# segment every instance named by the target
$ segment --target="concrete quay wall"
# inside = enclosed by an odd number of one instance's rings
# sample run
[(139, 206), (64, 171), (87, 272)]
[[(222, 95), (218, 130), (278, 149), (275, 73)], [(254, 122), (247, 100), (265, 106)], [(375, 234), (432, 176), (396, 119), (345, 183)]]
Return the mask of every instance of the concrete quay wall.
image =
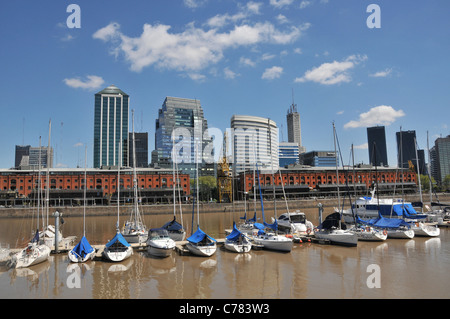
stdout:
[[(338, 206), (337, 198), (318, 198), (314, 199), (288, 200), (289, 211), (317, 209), (317, 206), (320, 202), (324, 208), (330, 208)], [(233, 203), (200, 203), (200, 213), (207, 213), (244, 212), (244, 202), (240, 201)], [(16, 218), (31, 217), (37, 213), (36, 208), (19, 208), (14, 207), (10, 208), (0, 208), (0, 218)], [(146, 205), (140, 206), (141, 213), (145, 215), (173, 214), (173, 205), (169, 204), (160, 204), (156, 205)], [(86, 216), (113, 216), (117, 215), (117, 206), (88, 206), (86, 209)], [(65, 217), (73, 216), (74, 217), (83, 215), (83, 206), (73, 207), (66, 207), (50, 207), (49, 212), (51, 214), (57, 210)], [(264, 208), (265, 212), (273, 212), (274, 208), (274, 201), (264, 201)], [(276, 205), (278, 211), (284, 211), (286, 206), (285, 200), (277, 200)], [(441, 203), (450, 203), (450, 194), (443, 194), (438, 196)], [(192, 212), (192, 204), (182, 204), (183, 213), (188, 213)], [(409, 195), (404, 197), (406, 201), (419, 201), (419, 195)], [(120, 208), (120, 213), (128, 213), (133, 205), (125, 205)], [(247, 207), (248, 211), (253, 212), (254, 202), (247, 202)], [(349, 201), (347, 197), (344, 203), (345, 208), (349, 207)], [(258, 213), (260, 210), (260, 200), (256, 205)], [(425, 200), (425, 204), (429, 203), (427, 202), (428, 196)], [(177, 205), (177, 214), (180, 208)]]

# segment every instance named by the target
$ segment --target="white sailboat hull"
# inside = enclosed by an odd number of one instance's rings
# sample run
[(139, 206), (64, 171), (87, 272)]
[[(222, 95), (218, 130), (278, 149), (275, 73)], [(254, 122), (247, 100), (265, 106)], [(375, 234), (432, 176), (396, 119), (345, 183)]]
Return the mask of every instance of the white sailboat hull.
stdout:
[(93, 259), (95, 256), (96, 252), (94, 249), (94, 251), (88, 254), (83, 258), (72, 251), (69, 251), (68, 256), (69, 260), (74, 263), (83, 263)]
[(408, 230), (387, 230), (388, 238), (397, 239), (410, 239), (414, 238), (415, 233), (414, 232), (412, 229), (408, 229)]
[(260, 235), (256, 237), (255, 236), (254, 240), (257, 245), (261, 245), (266, 249), (280, 251), (285, 252), (289, 252), (292, 250), (293, 244), (293, 240), (284, 236), (276, 235)]
[(414, 225), (412, 229), (413, 229), (415, 236), (430, 237), (436, 237), (440, 235), (440, 229), (437, 227), (435, 227), (423, 224), (424, 223), (417, 223), (420, 225)]
[(316, 238), (321, 239), (328, 240), (333, 244), (345, 246), (357, 246), (358, 238), (355, 234), (345, 230), (339, 229), (331, 229), (333, 230), (328, 230), (316, 231), (314, 235)]
[(209, 257), (213, 255), (216, 251), (217, 250), (217, 246), (215, 242), (213, 244), (207, 245), (199, 245), (189, 242), (185, 245), (191, 253), (198, 256)]
[(350, 231), (357, 235), (358, 241), (385, 241), (387, 238), (387, 231), (383, 230), (384, 231), (374, 229), (370, 227), (368, 228), (351, 229), (348, 231)]
[(250, 251), (252, 247), (251, 243), (249, 242), (242, 243), (238, 243), (231, 241), (225, 241), (225, 243), (224, 247), (229, 251), (237, 253), (246, 253)]
[(106, 246), (102, 254), (104, 257), (106, 259), (113, 262), (119, 262), (124, 260), (128, 258), (133, 254), (133, 250), (131, 246), (129, 247), (128, 247), (124, 250), (109, 250)]
[(122, 233), (122, 235), (128, 243), (145, 243), (148, 237), (148, 233), (144, 231), (140, 231), (138, 232)]
[(167, 257), (171, 255), (173, 250), (175, 249), (175, 242), (170, 238), (166, 239), (148, 240), (147, 243), (147, 250), (149, 254), (158, 257)]
[(13, 256), (11, 260), (11, 266), (14, 268), (24, 268), (32, 266), (41, 263), (45, 261), (49, 258), (51, 250), (47, 245), (35, 245), (29, 246)]

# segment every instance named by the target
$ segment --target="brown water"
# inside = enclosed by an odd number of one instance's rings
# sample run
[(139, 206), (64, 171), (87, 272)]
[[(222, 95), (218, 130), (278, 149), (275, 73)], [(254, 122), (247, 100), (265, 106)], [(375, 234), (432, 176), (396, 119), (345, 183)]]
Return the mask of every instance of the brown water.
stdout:
[[(359, 242), (357, 247), (351, 248), (307, 243), (295, 244), (290, 254), (261, 250), (242, 255), (229, 252), (220, 247), (212, 258), (181, 256), (174, 252), (171, 257), (163, 259), (154, 258), (143, 252), (135, 252), (132, 257), (121, 263), (112, 263), (96, 260), (81, 265), (69, 263), (67, 254), (52, 255), (49, 261), (26, 269), (12, 271), (0, 266), (0, 298), (119, 298), (210, 299), (266, 299), (331, 298), (450, 298), (449, 276), (450, 252), (450, 230), (443, 228), (439, 238), (429, 238), (417, 237), (411, 240), (391, 239), (381, 243)], [(29, 219), (0, 219), (0, 242), (14, 247), (20, 242), (25, 242), (29, 237), (31, 226)], [(114, 236), (116, 218), (104, 217), (88, 217), (86, 221), (86, 236), (91, 244), (103, 245)], [(216, 238), (225, 238), (224, 229), (232, 227), (233, 216), (228, 213), (201, 214), (200, 224), (202, 229)], [(83, 217), (67, 217), (62, 228), (64, 236), (82, 236)], [(368, 267), (374, 264), (379, 266), (380, 288), (368, 288), (367, 279), (373, 273), (368, 271)], [(146, 216), (145, 221), (148, 227), (158, 227), (172, 219), (171, 215)], [(310, 220), (317, 224), (317, 209), (305, 210)], [(184, 214), (184, 225), (190, 229), (191, 215)]]

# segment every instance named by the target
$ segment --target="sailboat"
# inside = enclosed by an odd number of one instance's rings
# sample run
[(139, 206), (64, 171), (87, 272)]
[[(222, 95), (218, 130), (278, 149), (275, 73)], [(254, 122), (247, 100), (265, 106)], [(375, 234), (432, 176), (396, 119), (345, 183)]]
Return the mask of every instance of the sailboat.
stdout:
[[(133, 254), (133, 250), (130, 244), (126, 240), (121, 233), (119, 227), (120, 203), (120, 166), (121, 164), (119, 160), (118, 167), (117, 190), (117, 213), (116, 234), (105, 246), (102, 254), (105, 259), (115, 262), (119, 262), (124, 260), (128, 258)], [(120, 155), (121, 153), (121, 141), (119, 144)]]
[[(41, 263), (45, 261), (49, 258), (51, 251), (50, 247), (40, 242), (39, 233), (39, 229), (36, 229), (36, 232), (30, 243), (28, 243), (27, 247), (12, 256), (7, 265), (12, 268), (24, 268), (32, 266)], [(38, 190), (38, 194), (40, 194), (40, 167), (41, 163), (40, 150), (39, 152), (39, 165)], [(37, 227), (39, 227), (39, 213), (40, 201), (38, 198), (37, 223)]]
[(73, 249), (69, 251), (68, 256), (70, 261), (76, 263), (82, 263), (91, 260), (95, 257), (96, 250), (91, 246), (89, 242), (85, 236), (85, 227), (86, 203), (86, 199), (87, 177), (86, 171), (87, 161), (87, 146), (85, 152), (85, 161), (84, 184), (84, 193), (83, 216), (83, 235), (81, 239), (77, 245)]
[(198, 147), (196, 144), (196, 176), (197, 174), (196, 183), (196, 189), (197, 211), (197, 231), (187, 238), (188, 243), (186, 245), (187, 249), (193, 254), (198, 256), (209, 257), (213, 255), (216, 252), (217, 246), (216, 240), (212, 237), (208, 235), (200, 228), (199, 217), (199, 202), (198, 169)]
[(13, 255), (10, 261), (9, 266), (13, 268), (24, 268), (32, 266), (41, 263), (45, 261), (49, 258), (51, 250), (47, 245), (43, 244), (39, 244), (39, 232), (37, 229), (35, 236), (27, 246), (27, 247), (23, 249), (19, 252)]
[[(261, 204), (263, 224), (263, 228), (260, 223), (255, 223), (255, 225), (259, 230), (256, 236), (253, 236), (253, 240), (256, 245), (260, 245), (266, 249), (279, 251), (284, 252), (291, 252), (293, 245), (293, 240), (285, 236), (279, 235), (276, 233), (278, 229), (278, 224), (276, 219), (273, 224), (269, 224), (265, 222), (264, 209), (263, 202), (259, 173), (257, 169), (258, 175), (259, 192)], [(271, 229), (267, 231), (261, 229)]]
[[(341, 210), (338, 210), (325, 218), (324, 222), (319, 225), (314, 233), (314, 236), (319, 239), (323, 239), (328, 240), (333, 244), (341, 245), (346, 246), (357, 246), (358, 238), (355, 233), (353, 233), (347, 230), (345, 225), (342, 225), (341, 219), (342, 217)], [(335, 126), (333, 121), (333, 129), (334, 141), (336, 160), (336, 180), (338, 199), (339, 206), (340, 204), (339, 182), (338, 165), (338, 161), (336, 145), (336, 139), (337, 141)]]
[(122, 230), (122, 234), (125, 239), (130, 243), (143, 243), (147, 240), (148, 232), (140, 214), (138, 200), (138, 184), (136, 170), (136, 157), (135, 144), (134, 121), (134, 111), (133, 109), (132, 122), (133, 150), (133, 179), (134, 201), (134, 206), (131, 213), (130, 220), (126, 221), (126, 222)]
[(180, 193), (180, 189), (178, 192), (179, 201), (180, 205), (180, 213), (181, 225), (176, 219), (176, 187), (178, 178), (175, 173), (179, 171), (175, 167), (177, 160), (175, 148), (173, 148), (174, 152), (172, 157), (173, 159), (173, 190), (173, 220), (164, 224), (161, 228), (167, 230), (169, 237), (175, 241), (185, 241), (186, 232), (182, 224), (183, 222), (181, 202)]
[[(440, 235), (440, 229), (436, 226), (438, 225), (432, 226), (423, 223), (421, 219), (425, 218), (428, 216), (425, 214), (420, 215), (414, 214), (410, 217), (414, 218), (409, 220), (413, 222), (412, 227), (416, 236), (431, 237), (436, 237)], [(415, 150), (416, 158), (417, 170), (420, 198), (420, 202), (423, 203), (421, 184), (419, 173), (420, 172), (419, 168), (419, 164), (417, 150), (417, 142), (414, 137)]]
[(237, 229), (236, 224), (237, 223), (233, 222), (233, 229), (231, 233), (226, 237), (224, 246), (227, 250), (238, 253), (245, 253), (250, 251), (252, 247), (252, 245), (248, 237), (240, 231)]

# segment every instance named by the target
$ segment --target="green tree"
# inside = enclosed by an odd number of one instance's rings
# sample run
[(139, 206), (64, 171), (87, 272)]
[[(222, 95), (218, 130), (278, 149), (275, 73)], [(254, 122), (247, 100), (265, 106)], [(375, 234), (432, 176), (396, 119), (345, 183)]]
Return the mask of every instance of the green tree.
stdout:
[(445, 191), (450, 191), (450, 175), (446, 175), (443, 181), (442, 182), (442, 190)]
[[(204, 201), (217, 200), (218, 196), (217, 185), (216, 178), (213, 176), (203, 176), (199, 177), (199, 195), (200, 201)], [(191, 184), (191, 192), (195, 191), (196, 184), (196, 180), (195, 178), (190, 180)]]

